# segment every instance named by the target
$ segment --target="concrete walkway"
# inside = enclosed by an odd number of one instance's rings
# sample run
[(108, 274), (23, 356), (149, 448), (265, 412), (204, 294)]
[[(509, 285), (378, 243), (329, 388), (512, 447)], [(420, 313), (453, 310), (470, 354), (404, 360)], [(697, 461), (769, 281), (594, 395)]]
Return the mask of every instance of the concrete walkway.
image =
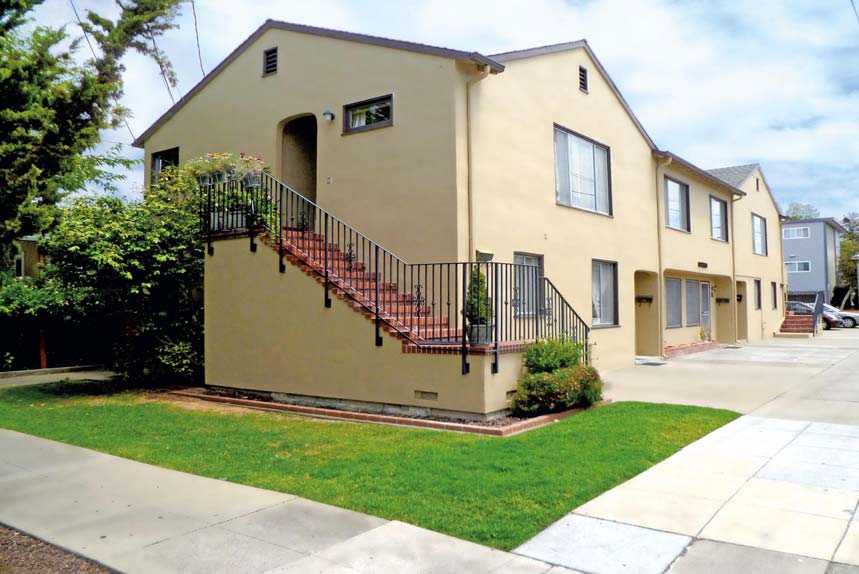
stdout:
[(464, 541), (395, 521), (389, 521), (283, 494), (177, 472), (15, 432), (0, 429), (0, 522), (126, 573), (273, 574), (466, 573), (485, 574), (570, 574), (570, 570)]
[(40, 370), (36, 370), (31, 373), (24, 371), (18, 373), (13, 376), (0, 377), (0, 388), (32, 385), (49, 383), (66, 380), (75, 381), (85, 380), (102, 381), (109, 380), (115, 376), (114, 372), (103, 370), (89, 370), (65, 372), (40, 372)]
[(859, 328), (808, 341), (772, 342), (710, 352), (673, 361), (659, 367), (641, 366), (608, 374), (608, 397), (719, 406), (750, 413), (691, 445), (647, 471), (583, 505), (516, 550), (519, 554), (595, 574), (659, 574), (670, 571), (680, 574), (859, 574), (859, 332)]

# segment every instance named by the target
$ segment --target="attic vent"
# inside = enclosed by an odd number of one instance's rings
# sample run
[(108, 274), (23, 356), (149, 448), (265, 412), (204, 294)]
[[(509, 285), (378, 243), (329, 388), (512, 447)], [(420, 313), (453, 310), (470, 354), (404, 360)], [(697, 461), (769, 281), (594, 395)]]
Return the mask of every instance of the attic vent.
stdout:
[(756, 191), (759, 191), (760, 189), (760, 178), (756, 178)]
[(585, 67), (579, 66), (579, 87), (583, 92), (588, 92), (588, 72)]
[(273, 74), (277, 72), (277, 48), (276, 47), (265, 50), (263, 53), (263, 75)]

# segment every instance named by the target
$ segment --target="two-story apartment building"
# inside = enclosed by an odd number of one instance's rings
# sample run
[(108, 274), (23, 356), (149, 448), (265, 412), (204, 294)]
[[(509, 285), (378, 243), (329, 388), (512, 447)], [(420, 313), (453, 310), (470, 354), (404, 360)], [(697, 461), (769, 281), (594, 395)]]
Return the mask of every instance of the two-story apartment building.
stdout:
[(810, 218), (786, 220), (783, 225), (784, 255), (784, 263), (789, 280), (789, 295), (797, 300), (813, 300), (818, 291), (825, 293), (827, 303), (831, 300), (838, 281), (838, 266), (841, 238), (842, 234), (847, 232), (846, 228), (834, 218)]
[[(183, 162), (211, 151), (244, 151), (267, 159), (272, 173), (262, 186), (279, 216), (274, 243), (290, 263), (277, 270), (275, 250), (248, 251), (247, 238), (216, 240), (206, 261), (206, 375), (208, 384), (274, 391), (296, 400), (305, 396), (483, 414), (502, 410), (520, 372), (522, 343), (558, 332), (589, 343), (591, 361), (602, 370), (633, 364), (636, 355), (661, 356), (666, 349), (708, 340), (724, 343), (768, 337), (779, 327), (783, 286), (780, 217), (758, 166), (739, 180), (705, 170), (655, 145), (585, 40), (491, 56), (269, 20), (136, 141), (146, 152), (147, 183), (163, 164)], [(488, 346), (468, 339), (462, 314), (476, 267), (487, 276), (492, 332)], [(367, 343), (367, 317), (399, 338), (403, 344)]]

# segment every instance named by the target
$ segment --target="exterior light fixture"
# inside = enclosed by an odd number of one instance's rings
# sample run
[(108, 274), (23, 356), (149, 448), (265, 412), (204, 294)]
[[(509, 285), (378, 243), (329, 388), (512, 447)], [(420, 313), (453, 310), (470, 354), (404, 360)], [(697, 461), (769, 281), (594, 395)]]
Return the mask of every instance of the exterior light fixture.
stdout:
[(335, 119), (335, 115), (330, 109), (326, 109), (323, 113), (322, 116), (325, 120), (330, 122), (334, 120)]
[(476, 258), (478, 262), (489, 262), (493, 260), (494, 252), (477, 250), (476, 253)]

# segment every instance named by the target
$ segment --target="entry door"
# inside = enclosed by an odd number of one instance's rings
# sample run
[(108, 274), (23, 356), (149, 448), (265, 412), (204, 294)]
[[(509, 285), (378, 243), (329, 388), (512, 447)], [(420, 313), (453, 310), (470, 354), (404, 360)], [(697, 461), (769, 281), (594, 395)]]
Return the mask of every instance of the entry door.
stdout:
[(701, 324), (709, 337), (712, 333), (711, 316), (710, 284), (706, 282), (700, 282), (701, 294)]

